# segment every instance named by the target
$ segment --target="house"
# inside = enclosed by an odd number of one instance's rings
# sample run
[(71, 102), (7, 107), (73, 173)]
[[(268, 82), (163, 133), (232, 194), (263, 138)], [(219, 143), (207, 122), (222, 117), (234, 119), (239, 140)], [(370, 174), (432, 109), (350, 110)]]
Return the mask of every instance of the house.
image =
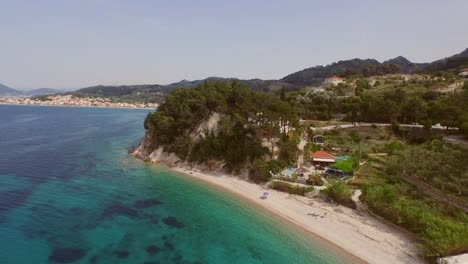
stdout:
[(334, 86), (335, 86), (341, 83), (344, 83), (344, 78), (339, 77), (337, 76), (334, 76), (327, 78), (324, 80), (324, 84), (330, 84)]
[(335, 158), (333, 155), (322, 150), (318, 150), (320, 151), (313, 152), (311, 155), (312, 163), (315, 167), (324, 168), (334, 163), (335, 163)]
[(459, 74), (460, 75), (463, 77), (464, 77), (465, 80), (468, 80), (468, 68), (464, 68), (464, 70), (463, 68)]
[(314, 137), (313, 135), (312, 141), (314, 144), (321, 145), (325, 144), (325, 137), (322, 135), (315, 135)]

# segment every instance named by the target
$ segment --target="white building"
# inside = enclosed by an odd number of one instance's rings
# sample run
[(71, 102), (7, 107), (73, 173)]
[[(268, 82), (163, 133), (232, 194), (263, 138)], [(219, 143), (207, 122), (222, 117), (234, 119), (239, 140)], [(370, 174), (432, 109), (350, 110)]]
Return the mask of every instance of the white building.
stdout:
[(462, 69), (459, 75), (463, 76), (465, 79), (466, 80), (468, 80), (468, 68), (464, 68), (466, 69)]
[(344, 83), (344, 78), (339, 77), (337, 76), (334, 76), (327, 78), (324, 80), (324, 84), (330, 84), (334, 86), (335, 86), (341, 83)]

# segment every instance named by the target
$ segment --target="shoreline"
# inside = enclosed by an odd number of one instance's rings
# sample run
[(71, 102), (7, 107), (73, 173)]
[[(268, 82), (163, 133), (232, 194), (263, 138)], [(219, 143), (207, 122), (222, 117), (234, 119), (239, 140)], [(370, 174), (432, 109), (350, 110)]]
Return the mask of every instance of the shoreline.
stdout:
[(91, 106), (71, 105), (62, 105), (42, 104), (22, 104), (4, 103), (0, 103), (0, 105), (20, 106), (36, 106), (41, 107), (39, 106), (46, 107), (68, 107), (87, 108), (103, 108), (122, 109), (126, 109), (145, 110), (155, 110), (155, 108), (147, 107), (148, 108), (134, 107), (127, 107), (107, 106)]
[[(419, 251), (404, 232), (386, 224), (375, 218), (340, 205), (332, 205), (316, 199), (293, 195), (270, 189), (268, 199), (264, 200), (258, 198), (266, 190), (259, 185), (246, 181), (234, 176), (221, 173), (217, 174), (180, 167), (167, 166), (159, 163), (150, 162), (150, 164), (165, 168), (182, 175), (208, 184), (214, 187), (230, 193), (248, 202), (252, 205), (268, 212), (291, 225), (296, 229), (304, 231), (305, 235), (344, 258), (352, 263), (380, 263), (384, 264), (407, 263), (424, 263), (423, 259), (418, 255)], [(313, 213), (319, 215), (324, 215), (324, 218), (310, 216), (308, 213)]]
[[(205, 183), (219, 191), (227, 192), (239, 199), (246, 202), (251, 206), (263, 211), (265, 213), (269, 214), (277, 220), (286, 224), (296, 231), (304, 231), (306, 239), (312, 240), (324, 248), (336, 254), (340, 259), (344, 259), (351, 264), (357, 264), (370, 263), (350, 252), (321, 236), (305, 229), (300, 225), (298, 225), (288, 217), (285, 217), (272, 211), (256, 201), (238, 193), (230, 188), (198, 176), (197, 174), (190, 174), (191, 171), (183, 168), (171, 167), (152, 163), (151, 165), (155, 165), (160, 169), (162, 166), (169, 171), (190, 179), (196, 181)], [(264, 190), (261, 186), (254, 184), (255, 185)], [(270, 192), (275, 190), (268, 189), (269, 194)], [(218, 177), (213, 175), (207, 177)], [(237, 178), (235, 180), (245, 181)], [(234, 177), (232, 176), (224, 176), (227, 177)], [(244, 181), (249, 184), (253, 184), (248, 182)]]

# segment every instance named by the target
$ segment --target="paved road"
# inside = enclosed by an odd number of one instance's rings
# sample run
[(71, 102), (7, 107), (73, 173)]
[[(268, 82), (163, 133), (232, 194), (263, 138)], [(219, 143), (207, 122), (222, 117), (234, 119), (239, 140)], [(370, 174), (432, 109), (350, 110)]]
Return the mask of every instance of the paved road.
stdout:
[[(310, 127), (313, 131), (324, 130), (331, 130), (339, 128), (343, 128), (364, 127), (371, 127), (374, 125), (378, 127), (386, 127), (391, 126), (391, 124), (385, 123), (357, 123), (353, 124), (345, 124), (332, 126), (318, 127)], [(402, 124), (400, 124), (400, 127), (419, 128), (423, 128), (423, 125)], [(432, 126), (432, 129), (444, 130), (448, 128), (444, 126)]]

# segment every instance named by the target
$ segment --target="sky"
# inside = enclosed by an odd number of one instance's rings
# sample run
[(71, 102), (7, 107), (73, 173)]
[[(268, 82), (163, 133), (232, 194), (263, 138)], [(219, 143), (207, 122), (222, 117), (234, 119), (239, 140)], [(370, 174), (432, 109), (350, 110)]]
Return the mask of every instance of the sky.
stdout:
[(47, 1), (0, 0), (0, 83), (19, 89), (44, 88), (77, 88), (98, 85), (149, 84), (167, 84), (185, 79), (192, 80), (214, 76), (223, 77), (279, 79), (289, 74), (312, 66), (329, 64), (336, 61), (355, 58), (373, 58), (382, 61), (402, 55), (414, 62), (428, 62), (458, 53), (468, 48), (467, 18), (468, 0), (397, 0), (387, 1), (365, 0), (322, 0), (238, 0), (234, 1), (212, 0), (129, 1), (109, 0), (67, 0)]

